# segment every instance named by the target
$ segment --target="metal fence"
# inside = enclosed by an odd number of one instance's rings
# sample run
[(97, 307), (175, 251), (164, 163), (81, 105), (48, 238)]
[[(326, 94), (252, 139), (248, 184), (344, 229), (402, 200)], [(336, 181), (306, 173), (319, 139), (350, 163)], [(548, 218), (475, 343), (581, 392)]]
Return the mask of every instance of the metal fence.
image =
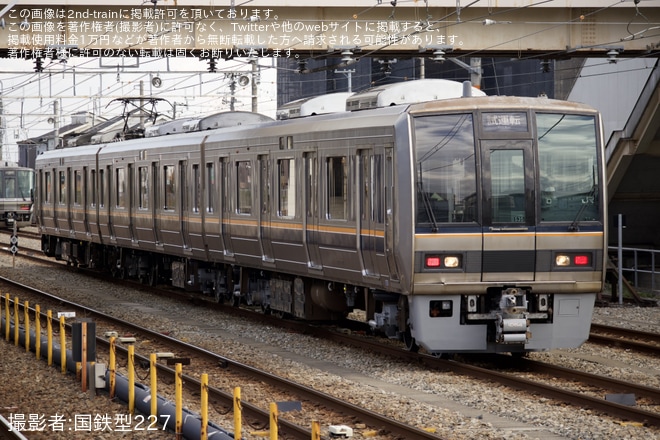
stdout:
[(660, 272), (656, 267), (656, 261), (660, 261), (660, 250), (651, 249), (610, 246), (609, 249), (610, 258), (615, 264), (618, 270), (634, 287), (655, 292), (660, 278), (656, 279)]

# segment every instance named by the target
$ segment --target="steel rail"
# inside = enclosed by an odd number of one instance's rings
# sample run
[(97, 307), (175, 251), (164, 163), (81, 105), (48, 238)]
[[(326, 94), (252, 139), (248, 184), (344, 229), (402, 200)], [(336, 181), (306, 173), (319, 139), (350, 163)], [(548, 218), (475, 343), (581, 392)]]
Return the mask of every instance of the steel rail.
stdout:
[[(172, 345), (179, 346), (181, 351), (188, 351), (229, 368), (238, 373), (244, 374), (270, 384), (314, 402), (319, 405), (350, 416), (368, 425), (376, 426), (380, 429), (405, 438), (414, 438), (422, 440), (438, 440), (438, 436), (421, 429), (399, 422), (388, 417), (341, 400), (327, 394), (236, 361), (213, 353), (205, 349), (191, 345), (169, 336), (120, 319), (88, 307), (11, 280), (0, 276), (0, 281), (11, 284), (67, 305), (68, 308), (84, 311), (86, 317), (93, 317), (117, 324), (129, 329), (134, 333)], [(281, 434), (291, 436), (296, 439), (305, 440), (311, 438), (311, 430), (297, 426), (280, 417), (278, 420), (282, 426)], [(242, 402), (249, 415), (264, 423), (269, 422), (269, 413), (258, 408), (249, 406)], [(225, 402), (234, 398), (218, 390), (214, 390), (213, 396)], [(159, 364), (162, 372), (173, 375), (174, 371)], [(184, 380), (199, 386), (199, 381), (191, 377), (186, 377)], [(97, 343), (107, 345), (109, 341), (97, 336)], [(148, 363), (148, 358), (136, 354), (135, 358)]]

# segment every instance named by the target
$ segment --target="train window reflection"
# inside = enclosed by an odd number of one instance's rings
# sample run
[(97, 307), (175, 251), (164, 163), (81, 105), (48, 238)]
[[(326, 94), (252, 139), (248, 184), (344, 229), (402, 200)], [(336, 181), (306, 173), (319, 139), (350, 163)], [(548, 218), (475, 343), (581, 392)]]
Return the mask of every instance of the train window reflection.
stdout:
[(116, 195), (116, 207), (121, 208), (126, 207), (126, 188), (125, 171), (122, 167), (116, 170), (116, 179), (115, 183)]
[(251, 214), (252, 206), (252, 189), (251, 185), (252, 180), (251, 171), (251, 166), (249, 161), (241, 161), (236, 163), (237, 173), (237, 214)]
[(67, 199), (66, 195), (67, 193), (66, 178), (66, 174), (64, 171), (60, 171), (59, 174), (59, 203), (61, 204), (65, 204), (67, 203)]
[(199, 166), (199, 164), (193, 164), (193, 185), (192, 192), (193, 190), (192, 205), (193, 203), (192, 210), (195, 213), (199, 213), (200, 207), (199, 209), (200, 204), (201, 188), (201, 176)]
[(45, 183), (45, 191), (44, 198), (46, 203), (50, 203), (52, 202), (51, 198), (52, 190), (52, 176), (50, 172), (46, 172), (44, 177)]
[(138, 172), (139, 184), (140, 188), (139, 193), (139, 209), (149, 209), (149, 168), (145, 166), (142, 167), (139, 167)]
[(282, 159), (278, 161), (279, 185), (278, 216), (288, 218), (293, 218), (295, 215), (295, 190), (296, 186), (295, 175), (295, 161), (292, 159)]
[(348, 217), (348, 199), (347, 201), (348, 187), (347, 159), (344, 155), (340, 157), (331, 157), (327, 158), (326, 167), (327, 176), (326, 180), (328, 184), (328, 195), (327, 218), (332, 219), (337, 219), (346, 220)]
[(175, 171), (175, 167), (166, 165), (164, 168), (164, 204), (163, 206), (165, 210), (175, 210), (176, 202), (176, 190)]
[(215, 211), (216, 184), (216, 180), (214, 163), (210, 162), (206, 164), (207, 191), (207, 203), (206, 201), (207, 208), (207, 212), (212, 213)]
[(416, 202), (416, 219), (418, 225), (428, 225), (434, 227), (439, 223), (475, 222), (477, 217), (475, 150), (472, 114), (453, 114), (418, 117), (415, 120), (416, 182), (417, 193)]
[(592, 116), (564, 114), (540, 114), (536, 116), (537, 121), (541, 209), (541, 221), (583, 221), (598, 220), (600, 216), (597, 189), (599, 176), (597, 170), (597, 140), (595, 118)]
[(82, 174), (80, 170), (75, 170), (74, 173), (74, 183), (75, 187), (74, 192), (74, 204), (76, 205), (80, 205), (82, 200)]

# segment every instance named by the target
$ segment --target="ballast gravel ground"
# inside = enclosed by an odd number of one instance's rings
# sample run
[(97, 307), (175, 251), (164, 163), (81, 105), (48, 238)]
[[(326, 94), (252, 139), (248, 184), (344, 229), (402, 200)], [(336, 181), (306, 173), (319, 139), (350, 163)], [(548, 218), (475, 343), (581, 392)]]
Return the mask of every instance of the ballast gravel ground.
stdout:
[[(313, 384), (316, 388), (343, 398), (351, 398), (355, 403), (406, 422), (434, 429), (439, 438), (454, 439), (629, 439), (660, 440), (660, 428), (639, 426), (600, 415), (588, 409), (578, 409), (506, 388), (451, 374), (440, 373), (393, 361), (298, 334), (278, 332), (266, 326), (255, 326), (230, 316), (159, 298), (148, 305), (161, 312), (137, 317), (142, 325), (167, 331), (173, 336), (205, 347), (210, 350), (295, 380)], [(62, 375), (57, 367), (48, 367), (44, 361), (36, 361), (34, 354), (5, 341), (2, 332), (0, 343), (0, 415), (26, 420), (45, 420), (44, 432), (29, 431), (24, 433), (29, 439), (165, 439), (174, 438), (174, 434), (157, 431), (140, 431), (134, 428), (134, 422), (123, 431), (100, 432), (98, 423), (105, 421), (113, 428), (122, 427), (128, 412), (124, 405), (110, 401), (106, 395), (93, 396), (80, 390), (80, 384), (70, 375)], [(1, 256), (0, 274), (52, 292), (65, 292), (78, 302), (86, 302), (103, 311), (104, 304), (99, 295), (113, 299), (114, 308), (106, 312), (129, 319), (129, 313), (116, 307), (117, 300), (136, 303), (144, 301), (145, 294), (137, 290), (114, 286), (82, 276), (44, 266), (19, 262), (12, 268), (11, 258)], [(587, 343), (579, 349), (532, 354), (533, 358), (642, 383), (660, 388), (660, 364), (656, 359), (618, 349), (610, 349)], [(594, 321), (652, 331), (660, 330), (660, 308), (609, 307), (596, 309)], [(98, 420), (89, 430), (76, 426), (76, 419), (84, 427), (85, 419)], [(251, 401), (267, 400), (267, 396), (250, 396)], [(58, 415), (64, 416), (66, 423), (55, 424)], [(354, 438), (365, 438), (357, 426)], [(266, 346), (271, 349), (255, 353), (256, 347)], [(254, 438), (247, 429), (243, 434), (246, 440)]]

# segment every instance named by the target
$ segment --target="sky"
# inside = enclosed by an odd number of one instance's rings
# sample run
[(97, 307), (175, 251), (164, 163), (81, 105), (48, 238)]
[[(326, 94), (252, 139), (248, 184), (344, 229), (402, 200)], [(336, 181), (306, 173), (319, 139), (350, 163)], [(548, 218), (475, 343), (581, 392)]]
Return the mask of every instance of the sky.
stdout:
[[(215, 73), (208, 72), (208, 61), (195, 58), (89, 58), (73, 57), (66, 60), (44, 59), (42, 73), (36, 73), (34, 60), (0, 59), (0, 99), (2, 111), (0, 126), (2, 146), (2, 161), (18, 161), (17, 142), (43, 135), (55, 129), (55, 109), (58, 108), (60, 128), (70, 123), (72, 114), (86, 112), (95, 117), (108, 118), (123, 115), (124, 103), (111, 101), (118, 98), (131, 97), (146, 96), (166, 99), (156, 105), (156, 112), (172, 117), (175, 110), (177, 118), (206, 115), (230, 110), (232, 77), (236, 82), (234, 97), (235, 110), (252, 111), (252, 84), (241, 86), (237, 80), (243, 75), (252, 82), (252, 65), (247, 58), (236, 58), (230, 61), (218, 60)], [(272, 59), (259, 59), (257, 82), (257, 112), (274, 118), (277, 106), (276, 73)], [(154, 86), (152, 80), (157, 76), (160, 80), (160, 87)]]

